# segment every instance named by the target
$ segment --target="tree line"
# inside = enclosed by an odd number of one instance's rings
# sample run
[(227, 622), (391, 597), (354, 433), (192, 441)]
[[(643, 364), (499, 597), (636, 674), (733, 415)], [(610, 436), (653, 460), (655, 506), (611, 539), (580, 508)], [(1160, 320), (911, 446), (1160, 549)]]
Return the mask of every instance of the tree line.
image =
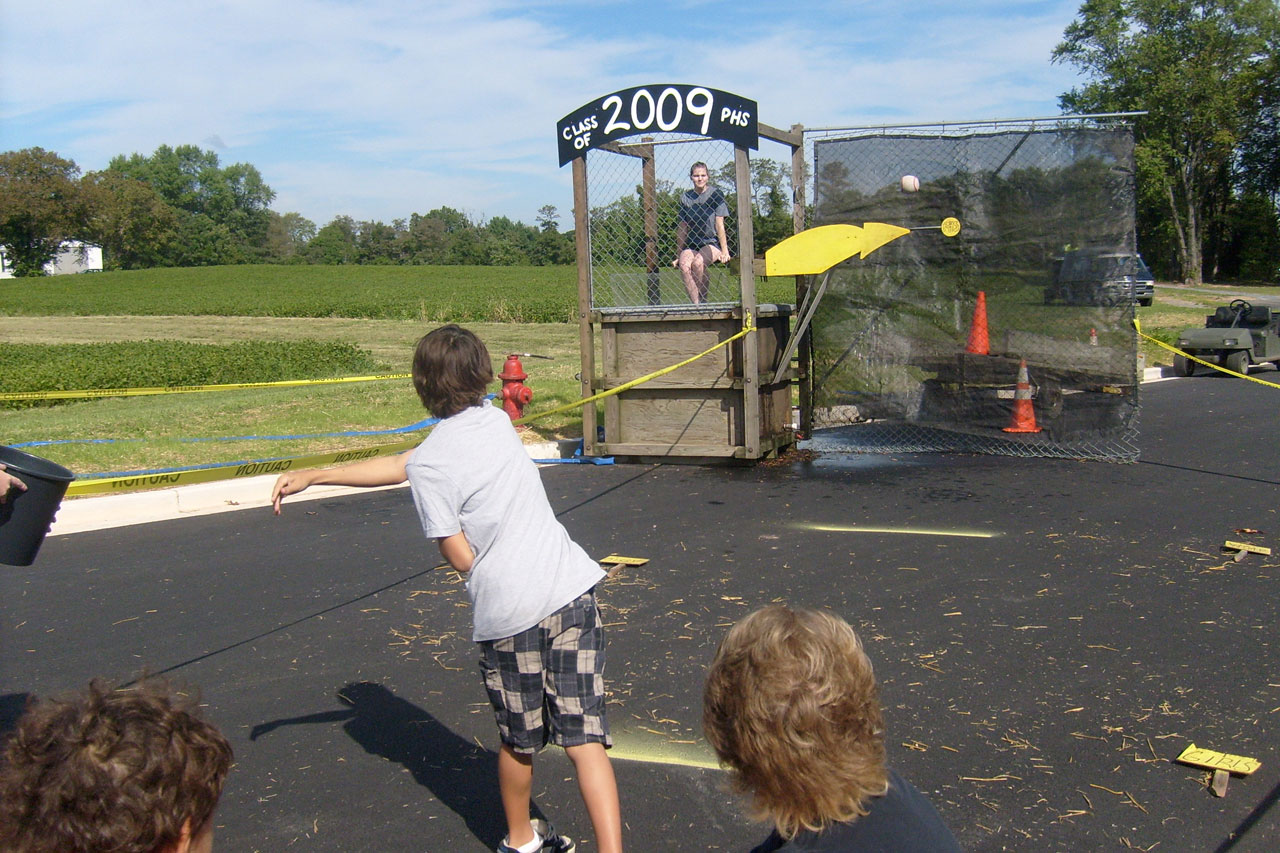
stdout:
[[(387, 223), (339, 215), (321, 228), (298, 212), (278, 213), (268, 207), (276, 196), (255, 167), (244, 162), (222, 167), (217, 154), (191, 145), (161, 146), (151, 155), (116, 156), (103, 171), (82, 174), (75, 162), (38, 147), (0, 154), (0, 241), (17, 276), (39, 275), (64, 241), (79, 240), (102, 246), (106, 269), (258, 263), (325, 264), (558, 265), (576, 262), (573, 234), (560, 232), (558, 209), (550, 204), (539, 209), (534, 227), (502, 216), (480, 221), (447, 206)], [(756, 254), (791, 234), (789, 173), (773, 160), (752, 161)], [(591, 213), (593, 228), (610, 237), (596, 242), (615, 253), (629, 253), (634, 242), (643, 256), (642, 216), (631, 210), (640, 203), (638, 197), (595, 209)], [(664, 182), (659, 192), (665, 216), (663, 232), (674, 241), (677, 188)], [(732, 162), (714, 175), (721, 186), (733, 186)], [(728, 193), (731, 208), (736, 197)]]
[(161, 146), (151, 155), (116, 156), (105, 170), (83, 174), (74, 162), (39, 147), (0, 153), (0, 241), (16, 276), (39, 275), (65, 241), (85, 241), (102, 247), (107, 269), (261, 263), (535, 265), (573, 263), (573, 235), (559, 233), (557, 209), (550, 204), (540, 209), (536, 228), (501, 216), (481, 222), (447, 206), (388, 223), (339, 216), (320, 228), (298, 212), (277, 213), (269, 207), (276, 195), (252, 164), (220, 165), (218, 154), (192, 145)]
[(1077, 67), (1086, 82), (1059, 97), (1064, 113), (1145, 112), (1134, 119), (1138, 245), (1161, 277), (1188, 281), (1245, 279), (1275, 282), (1280, 276), (1280, 6), (1273, 0), (1085, 0), (1051, 59)]

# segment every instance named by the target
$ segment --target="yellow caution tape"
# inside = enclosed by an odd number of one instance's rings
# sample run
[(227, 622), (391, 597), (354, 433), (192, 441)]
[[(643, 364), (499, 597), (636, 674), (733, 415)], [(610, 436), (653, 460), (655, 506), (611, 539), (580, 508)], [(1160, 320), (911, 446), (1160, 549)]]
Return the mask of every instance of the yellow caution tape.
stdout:
[(1175, 347), (1142, 332), (1139, 319), (1135, 318), (1134, 325), (1139, 336), (1167, 350), (1197, 363), (1214, 369), (1224, 373), (1271, 387), (1280, 388), (1280, 384), (1263, 380), (1234, 371), (1213, 363), (1188, 354)]
[(423, 439), (419, 438), (399, 443), (313, 455), (251, 462), (240, 462), (191, 470), (72, 481), (66, 493), (68, 497), (118, 493), (141, 489), (167, 487), (282, 473), (286, 471), (352, 462), (371, 458), (398, 454), (415, 448)]
[(266, 382), (181, 386), (161, 386), (107, 389), (92, 389), (68, 391), (0, 392), (0, 401), (67, 399), (80, 399), (155, 395), (217, 391), (241, 389), (283, 387), (376, 381), (410, 378), (410, 374), (385, 374), (377, 375), (305, 380), (289, 380)]
[[(141, 489), (169, 487), (285, 472), (291, 470), (347, 463), (375, 457), (397, 454), (415, 448), (422, 439), (414, 439), (400, 443), (314, 455), (212, 466), (191, 470), (72, 481), (66, 493), (68, 497), (117, 493)], [(517, 425), (563, 411), (577, 408), (652, 380), (700, 359), (756, 330), (749, 312), (739, 332), (696, 355), (671, 366), (627, 382), (615, 388), (575, 402), (513, 421)], [(357, 377), (335, 380), (307, 380), (241, 385), (191, 387), (187, 390), (280, 386), (343, 381), (360, 381), (407, 378), (408, 374), (370, 377)], [(165, 388), (152, 393), (172, 393)], [(98, 396), (113, 392), (90, 392)], [(145, 392), (150, 389), (126, 389)], [(72, 392), (49, 392), (67, 394)]]

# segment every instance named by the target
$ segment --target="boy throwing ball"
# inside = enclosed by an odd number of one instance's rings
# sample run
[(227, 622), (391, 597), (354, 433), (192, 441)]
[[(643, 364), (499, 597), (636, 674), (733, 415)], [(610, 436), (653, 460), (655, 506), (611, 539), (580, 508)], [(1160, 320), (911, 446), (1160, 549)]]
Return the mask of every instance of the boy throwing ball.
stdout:
[(575, 766), (580, 790), (602, 853), (622, 851), (620, 807), (615, 777), (605, 748), (612, 746), (606, 720), (603, 680), (604, 641), (593, 590), (604, 574), (555, 518), (537, 470), (507, 417), (484, 399), (493, 376), (489, 352), (472, 332), (451, 324), (434, 330), (418, 342), (412, 368), (414, 386), (425, 407), (441, 421), (416, 449), (394, 457), (376, 458), (333, 469), (313, 469), (281, 474), (273, 489), (273, 506), (279, 515), (282, 498), (316, 484), (379, 486), (408, 482), (426, 537), (436, 539), (442, 556), (454, 569), (467, 575), (467, 589), (474, 606), (474, 639), (481, 646), (481, 670), (502, 740), (498, 761), (499, 786), (508, 832), (497, 853), (572, 852), (576, 845), (543, 821), (531, 821), (532, 756), (550, 741), (563, 747)]

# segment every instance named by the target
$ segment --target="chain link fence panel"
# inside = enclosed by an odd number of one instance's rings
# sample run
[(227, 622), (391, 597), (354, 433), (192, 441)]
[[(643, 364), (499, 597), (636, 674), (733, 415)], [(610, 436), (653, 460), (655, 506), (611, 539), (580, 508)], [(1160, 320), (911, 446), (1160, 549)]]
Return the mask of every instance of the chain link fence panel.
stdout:
[[(689, 309), (695, 307), (675, 263), (680, 194), (692, 188), (689, 175), (693, 163), (705, 162), (710, 176), (709, 185), (723, 192), (729, 213), (725, 220), (730, 256), (740, 257), (736, 203), (734, 147), (725, 141), (668, 134), (589, 151), (587, 156), (592, 308), (599, 309)], [(724, 262), (711, 265), (707, 296), (698, 309), (728, 308), (740, 303), (740, 282)]]
[[(813, 140), (814, 186), (813, 224), (885, 222), (914, 230), (861, 260), (854, 259), (831, 269), (828, 290), (812, 322), (812, 448), (872, 452), (958, 452), (1136, 461), (1138, 400), (1137, 339), (1133, 323), (1136, 294), (1133, 143), (1130, 128), (1066, 124), (959, 134), (919, 132), (847, 132)], [(947, 217), (958, 218), (962, 229), (956, 237), (945, 237), (939, 225)], [(987, 353), (971, 352), (979, 331), (987, 337)], [(904, 191), (904, 175), (919, 177), (919, 191)], [(1009, 432), (1009, 428), (1025, 426), (1032, 416), (1035, 431)], [(979, 298), (985, 303), (985, 325), (978, 315)]]

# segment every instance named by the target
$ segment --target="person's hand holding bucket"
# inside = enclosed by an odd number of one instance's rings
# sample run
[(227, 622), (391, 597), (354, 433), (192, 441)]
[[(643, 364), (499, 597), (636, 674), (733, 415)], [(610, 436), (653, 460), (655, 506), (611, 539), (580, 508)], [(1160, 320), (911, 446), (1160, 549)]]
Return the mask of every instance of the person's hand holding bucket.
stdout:
[(54, 519), (55, 514), (74, 475), (71, 471), (48, 460), (0, 444), (0, 564), (26, 566), (32, 563)]
[(0, 503), (4, 503), (11, 488), (21, 491), (26, 491), (26, 485), (18, 478), (5, 472), (6, 466), (0, 462)]

